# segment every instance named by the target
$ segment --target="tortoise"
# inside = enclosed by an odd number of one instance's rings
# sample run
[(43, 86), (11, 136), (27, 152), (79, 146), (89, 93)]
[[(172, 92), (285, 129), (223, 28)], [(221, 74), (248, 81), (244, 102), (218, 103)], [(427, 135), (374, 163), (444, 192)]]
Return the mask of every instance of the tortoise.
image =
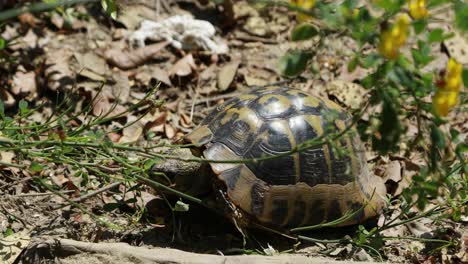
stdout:
[[(349, 127), (351, 120), (349, 115), (338, 105), (330, 100), (313, 96), (298, 89), (279, 86), (257, 87), (247, 93), (231, 99), (216, 107), (202, 122), (199, 126), (186, 136), (185, 140), (199, 149), (207, 160), (215, 161), (232, 160), (246, 160), (246, 162), (230, 163), (211, 162), (208, 167), (211, 172), (204, 170), (203, 174), (214, 174), (217, 181), (222, 183), (220, 188), (224, 188), (228, 200), (253, 221), (267, 226), (280, 227), (295, 227), (317, 224), (334, 220), (353, 210), (364, 208), (339, 226), (356, 224), (374, 216), (379, 213), (384, 204), (385, 187), (381, 178), (371, 174), (368, 169), (363, 145), (354, 129)], [(342, 132), (343, 136), (333, 144), (307, 144), (314, 140)], [(202, 178), (194, 178), (190, 171), (191, 181), (178, 185), (202, 185)], [(165, 166), (174, 170), (175, 162)], [(355, 133), (344, 133), (345, 129)], [(161, 170), (160, 166), (154, 170)]]

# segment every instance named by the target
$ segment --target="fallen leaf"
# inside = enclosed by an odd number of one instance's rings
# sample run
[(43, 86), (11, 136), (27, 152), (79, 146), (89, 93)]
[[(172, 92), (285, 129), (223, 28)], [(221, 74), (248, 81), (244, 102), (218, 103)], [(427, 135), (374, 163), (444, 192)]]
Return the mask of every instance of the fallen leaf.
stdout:
[(119, 49), (110, 49), (104, 52), (104, 56), (109, 64), (110, 64), (124, 70), (132, 69), (141, 65), (152, 58), (170, 43), (166, 41), (159, 43), (150, 45), (127, 52), (123, 52)]
[(455, 35), (451, 38), (447, 40), (444, 41), (444, 45), (446, 46), (449, 53), (451, 57), (456, 59), (459, 63), (464, 64), (468, 64), (468, 33), (464, 32), (460, 32), (460, 31), (455, 29), (453, 31)]
[(129, 100), (130, 94), (130, 84), (129, 79), (126, 73), (122, 71), (118, 70), (116, 70), (112, 72), (112, 78), (115, 83), (114, 85), (104, 86), (106, 87), (110, 87), (111, 89), (111, 93), (113, 94), (114, 98), (119, 100), (118, 101), (122, 104), (126, 104)]
[(115, 143), (119, 142), (119, 140), (121, 137), (121, 135), (117, 133), (111, 132), (112, 133), (108, 133), (108, 136), (111, 141)]
[(263, 86), (268, 84), (268, 81), (260, 78), (253, 77), (248, 75), (244, 75), (245, 83), (246, 81), (247, 86)]
[(65, 22), (62, 16), (56, 12), (51, 12), (51, 15), (50, 20), (54, 26), (55, 25), (58, 29), (62, 29), (64, 25), (64, 21)]
[(107, 79), (103, 76), (96, 73), (92, 71), (87, 68), (82, 68), (84, 69), (79, 70), (78, 74), (81, 76), (85, 77), (91, 80), (101, 82), (105, 82), (106, 80)]
[(158, 67), (154, 67), (152, 71), (152, 78), (153, 76), (156, 80), (160, 81), (165, 84), (169, 86), (172, 86), (172, 84), (169, 77), (169, 73), (165, 70), (162, 69)]
[(257, 36), (264, 37), (270, 34), (271, 34), (271, 32), (264, 18), (263, 18), (259, 16), (253, 16), (248, 18), (244, 26), (243, 27), (244, 30), (253, 35)]
[(80, 68), (78, 73), (83, 76), (87, 77), (93, 80), (99, 81), (101, 82), (106, 80), (105, 76), (109, 71), (105, 60), (92, 52), (81, 53), (75, 52), (73, 55), (75, 59), (76, 59), (78, 63)]
[(164, 126), (164, 131), (167, 138), (170, 139), (174, 138), (176, 131), (171, 125), (166, 123)]
[(70, 59), (72, 54), (69, 50), (65, 49), (58, 49), (51, 52), (46, 52), (46, 64), (45, 75), (47, 79), (47, 83), (49, 88), (53, 91), (62, 90), (66, 90), (71, 89), (74, 83), (75, 75), (71, 70), (70, 67)]
[(240, 61), (233, 61), (222, 67), (218, 74), (217, 82), (219, 90), (224, 91), (228, 89), (235, 77), (237, 72), (237, 70), (240, 64)]
[(38, 46), (38, 37), (34, 32), (32, 29), (29, 29), (27, 33), (23, 36), (17, 39), (12, 43), (14, 44), (9, 45), (9, 48), (13, 50), (26, 49), (32, 49)]
[(399, 161), (393, 161), (388, 164), (383, 177), (382, 177), (387, 187), (387, 192), (393, 194), (396, 190), (398, 186), (398, 183), (401, 181), (402, 177), (402, 169)]
[[(136, 122), (128, 126), (123, 129), (122, 136), (119, 140), (118, 142), (121, 143), (129, 143), (136, 142), (141, 136), (143, 132), (143, 126), (141, 122)], [(129, 122), (132, 122), (131, 119), (129, 119)]]
[(36, 75), (34, 71), (26, 72), (20, 70), (16, 72), (17, 73), (13, 76), (12, 89), (12, 93), (16, 95), (20, 95), (23, 97), (25, 97), (30, 100), (36, 98), (38, 94), (37, 92)]
[(4, 263), (15, 263), (16, 259), (23, 250), (29, 245), (30, 240), (30, 230), (22, 230), (22, 231), (14, 233), (8, 236), (4, 237), (2, 236), (0, 243), (1, 243), (0, 252), (0, 260)]
[(6, 89), (2, 88), (0, 88), (0, 100), (2, 100), (6, 108), (8, 108), (14, 106), (16, 103), (16, 101), (12, 94)]
[(192, 54), (189, 54), (177, 61), (172, 67), (169, 72), (169, 76), (177, 75), (180, 76), (186, 76), (192, 73), (192, 70), (198, 69), (193, 58)]
[(3, 162), (8, 163), (12, 163), (12, 161), (15, 156), (14, 152), (6, 151), (0, 151), (0, 160)]
[(345, 106), (349, 107), (353, 109), (358, 109), (366, 98), (367, 91), (361, 86), (355, 83), (349, 82), (345, 82), (340, 80), (336, 80), (329, 83), (324, 87), (327, 93), (333, 96), (338, 99), (338, 101), (345, 105)]
[(31, 27), (35, 27), (38, 21), (31, 13), (27, 12), (19, 15), (18, 18), (21, 24), (25, 24), (30, 26)]
[(122, 5), (119, 11), (119, 15), (118, 15), (116, 20), (123, 24), (127, 29), (132, 30), (136, 29), (144, 19), (148, 19), (156, 21), (159, 15), (155, 10), (151, 8), (147, 5), (142, 3), (143, 4), (133, 4), (127, 3)]
[(98, 95), (93, 106), (93, 115), (97, 116), (106, 115), (106, 117), (110, 117), (115, 116), (125, 111), (125, 109), (122, 105), (118, 104), (114, 106), (115, 103), (111, 103), (108, 97), (102, 96), (103, 95)]
[(180, 123), (182, 127), (186, 128), (190, 128), (192, 127), (192, 123), (189, 116), (187, 114), (183, 113), (180, 114), (181, 119), (180, 117)]

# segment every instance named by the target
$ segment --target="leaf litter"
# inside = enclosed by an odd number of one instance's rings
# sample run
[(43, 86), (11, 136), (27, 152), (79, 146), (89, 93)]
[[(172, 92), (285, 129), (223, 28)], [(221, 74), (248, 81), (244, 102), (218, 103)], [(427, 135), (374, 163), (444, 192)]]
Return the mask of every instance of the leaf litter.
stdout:
[[(250, 86), (263, 85), (281, 80), (274, 66), (281, 55), (302, 45), (316, 45), (290, 42), (288, 32), (291, 21), (286, 10), (278, 8), (267, 14), (242, 1), (233, 5), (233, 13), (236, 23), (230, 30), (225, 30), (222, 22), (210, 20), (201, 23), (209, 28), (203, 39), (184, 43), (197, 35), (192, 31), (170, 32), (165, 36), (157, 33), (155, 24), (185, 12), (178, 3), (170, 1), (163, 6), (155, 7), (144, 4), (122, 4), (122, 13), (115, 22), (104, 23), (92, 16), (86, 19), (74, 17), (72, 26), (67, 28), (65, 18), (55, 11), (49, 16), (26, 14), (6, 25), (0, 35), (6, 39), (18, 38), (11, 50), (23, 56), (34, 50), (39, 52), (37, 57), (26, 65), (19, 61), (12, 69), (9, 84), (0, 86), (0, 96), (6, 105), (12, 107), (24, 99), (33, 104), (40, 99), (53, 104), (56, 94), (78, 92), (77, 111), (82, 110), (93, 99), (91, 113), (96, 116), (122, 114), (153, 88), (158, 86), (157, 99), (164, 101), (163, 107), (152, 109), (142, 117), (130, 112), (124, 117), (109, 123), (100, 124), (96, 130), (110, 131), (109, 140), (125, 144), (145, 144), (149, 141), (176, 142), (200, 122), (211, 109)], [(167, 209), (164, 193), (136, 184), (122, 184), (91, 197), (81, 204), (86, 209), (128, 227), (128, 231), (117, 231), (96, 224), (89, 214), (70, 206), (51, 211), (49, 206), (66, 206), (69, 199), (75, 199), (109, 185), (109, 181), (85, 168), (74, 170), (61, 164), (49, 164), (45, 161), (36, 160), (48, 167), (40, 173), (28, 171), (19, 168), (1, 167), (0, 181), (2, 201), (0, 213), (1, 232), (13, 232), (10, 238), (21, 251), (31, 238), (45, 236), (63, 236), (85, 241), (124, 241), (136, 245), (164, 246), (169, 245), (190, 251), (208, 252), (231, 249), (242, 246), (238, 234), (229, 229), (224, 219), (191, 206), (188, 212), (173, 212)], [(314, 75), (305, 72), (301, 77), (310, 80), (305, 83), (295, 80), (288, 84), (335, 100), (348, 109), (357, 109), (366, 99), (366, 92), (352, 82), (369, 73), (361, 68), (349, 73), (344, 63), (357, 47), (348, 40), (331, 35), (326, 38), (325, 49), (317, 51)], [(467, 261), (468, 234), (465, 226), (450, 224), (443, 227), (462, 238), (457, 252), (446, 252), (438, 259), (422, 253), (427, 247), (426, 243), (402, 240), (386, 241), (383, 251), (387, 258), (397, 261), (432, 262), (439, 260), (449, 261), (455, 259)], [(389, 188), (396, 196), (409, 186), (411, 179), (420, 169), (415, 159), (402, 157), (378, 157), (372, 160), (375, 172), (386, 180)], [(336, 259), (374, 261), (375, 257), (351, 245), (329, 244), (311, 244), (298, 249), (299, 254), (314, 256), (326, 254)], [(437, 237), (435, 230), (442, 227), (427, 218), (423, 218), (413, 224), (403, 225), (387, 230), (387, 236)], [(32, 179), (37, 174), (65, 196), (58, 196), (39, 188)], [(114, 162), (110, 159), (96, 161), (113, 176), (120, 177)], [(465, 55), (456, 38), (444, 42), (451, 54)], [(292, 245), (272, 245), (264, 243), (264, 253), (273, 254), (282, 249), (288, 250)], [(53, 108), (30, 117), (38, 123), (46, 121)], [(19, 159), (10, 152), (1, 152), (1, 162), (14, 163)], [(24, 28), (46, 23), (40, 30), (19, 30), (19, 22)], [(16, 250), (3, 260), (11, 262), (20, 252)], [(81, 116), (74, 120), (75, 127), (84, 122), (87, 116)], [(393, 205), (391, 217), (399, 215), (399, 205)], [(199, 12), (212, 12), (211, 5), (202, 6)], [(151, 207), (151, 214), (142, 213)], [(382, 215), (380, 222), (388, 220)], [(158, 227), (149, 231), (148, 226)], [(177, 239), (173, 242), (173, 230)], [(82, 5), (79, 10), (88, 10)], [(210, 54), (206, 49), (219, 55)], [(171, 223), (174, 216), (177, 222)]]

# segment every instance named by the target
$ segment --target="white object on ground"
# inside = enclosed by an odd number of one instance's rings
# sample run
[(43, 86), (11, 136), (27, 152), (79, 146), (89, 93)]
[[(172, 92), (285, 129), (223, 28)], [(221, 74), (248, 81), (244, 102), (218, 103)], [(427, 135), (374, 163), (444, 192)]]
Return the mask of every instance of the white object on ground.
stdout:
[(144, 46), (144, 40), (149, 39), (154, 41), (165, 40), (170, 41), (171, 45), (175, 47), (175, 48), (188, 50), (199, 49), (205, 50), (219, 54), (228, 52), (228, 46), (219, 40), (215, 39), (215, 33), (216, 31), (213, 25), (207, 21), (195, 19), (189, 15), (175, 15), (159, 22), (148, 20), (142, 21), (140, 28), (129, 36), (129, 42), (140, 47)]

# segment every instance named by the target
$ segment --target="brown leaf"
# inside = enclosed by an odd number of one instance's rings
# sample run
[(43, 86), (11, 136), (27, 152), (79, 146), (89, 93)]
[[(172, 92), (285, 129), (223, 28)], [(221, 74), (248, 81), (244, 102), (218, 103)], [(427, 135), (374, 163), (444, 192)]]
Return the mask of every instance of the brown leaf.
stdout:
[(325, 89), (329, 95), (336, 97), (342, 104), (353, 109), (358, 109), (362, 103), (366, 98), (366, 90), (358, 84), (354, 83), (335, 80), (329, 83), (325, 87)]
[(136, 122), (131, 125), (124, 128), (123, 131), (123, 135), (119, 140), (118, 142), (121, 143), (127, 143), (136, 142), (141, 136), (143, 132), (143, 125), (140, 123), (142, 122)]
[(52, 12), (51, 16), (51, 20), (52, 24), (56, 26), (58, 29), (62, 29), (64, 24), (64, 20), (62, 16), (56, 12)]
[(224, 66), (223, 67), (218, 74), (217, 79), (218, 88), (222, 91), (224, 91), (228, 89), (235, 77), (237, 72), (237, 70), (240, 64), (240, 61), (233, 61)]
[(6, 108), (11, 107), (14, 105), (15, 105), (16, 101), (12, 94), (6, 89), (2, 88), (0, 88), (0, 100), (2, 100)]
[(444, 45), (446, 46), (449, 53), (452, 58), (456, 58), (457, 61), (462, 64), (468, 64), (468, 33), (459, 31), (455, 29), (454, 32), (455, 33), (454, 37), (444, 41)]
[(169, 78), (169, 75), (167, 71), (157, 67), (155, 67), (152, 71), (152, 77), (153, 77), (159, 81), (160, 81), (165, 84), (169, 86), (172, 86), (172, 84)]
[(8, 163), (12, 163), (12, 161), (15, 156), (14, 152), (6, 151), (0, 151), (0, 161)]
[(45, 74), (47, 78), (49, 90), (56, 91), (59, 89), (70, 89), (74, 83), (75, 75), (70, 68), (70, 58), (72, 55), (70, 51), (66, 49), (59, 49), (52, 52), (46, 52), (46, 65)]
[(25, 96), (29, 99), (33, 99), (37, 97), (37, 91), (36, 76), (35, 72), (32, 71), (28, 72), (17, 71), (14, 77), (13, 76), (12, 90), (10, 90), (14, 93), (12, 94)]
[[(94, 104), (93, 107), (93, 115), (97, 116), (106, 115), (107, 117), (111, 117), (121, 113), (126, 110), (125, 109), (122, 105), (118, 104), (115, 106), (113, 105), (115, 104), (110, 102), (109, 98), (101, 95), (99, 95), (96, 99)], [(110, 113), (108, 112), (111, 111)]]
[(170, 43), (166, 41), (159, 43), (150, 45), (134, 50), (130, 52), (123, 52), (119, 49), (112, 49), (105, 51), (104, 56), (108, 63), (121, 69), (126, 70), (134, 68), (139, 66), (151, 59), (164, 48)]
[(121, 137), (121, 135), (117, 133), (112, 132), (108, 134), (109, 139), (113, 142), (115, 143), (119, 142), (119, 140)]
[(195, 70), (197, 67), (194, 61), (192, 54), (189, 54), (177, 61), (173, 66), (169, 72), (169, 76), (177, 75), (180, 76), (186, 76), (192, 73), (192, 70)]
[(180, 123), (182, 127), (186, 128), (190, 128), (192, 127), (192, 123), (189, 116), (187, 114), (183, 113), (180, 114), (181, 119), (180, 117)]
[(166, 123), (164, 126), (164, 131), (167, 138), (170, 139), (174, 138), (176, 131), (171, 125)]
[(35, 27), (38, 21), (32, 14), (28, 12), (29, 13), (24, 13), (18, 16), (18, 18), (21, 24), (25, 24), (30, 26), (31, 27)]

